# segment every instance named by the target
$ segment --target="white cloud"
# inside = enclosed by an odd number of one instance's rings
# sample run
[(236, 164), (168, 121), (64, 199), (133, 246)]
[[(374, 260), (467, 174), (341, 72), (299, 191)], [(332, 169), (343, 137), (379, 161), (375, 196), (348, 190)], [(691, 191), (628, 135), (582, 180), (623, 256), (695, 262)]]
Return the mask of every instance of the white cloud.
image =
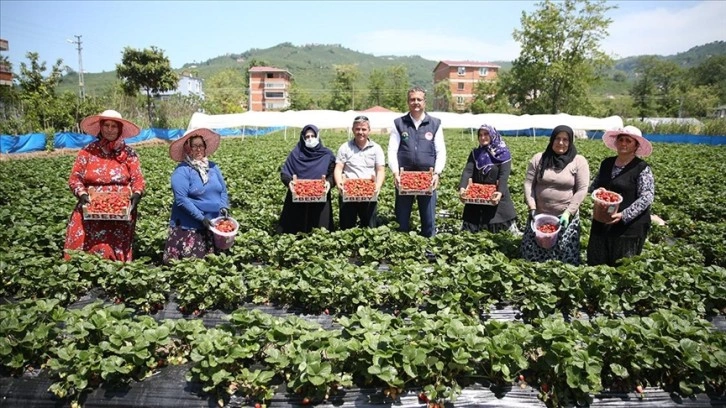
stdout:
[(403, 56), (418, 55), (431, 60), (459, 60), (496, 61), (500, 60), (511, 61), (519, 55), (519, 45), (510, 39), (499, 43), (483, 41), (477, 38), (452, 35), (447, 33), (428, 30), (385, 29), (357, 34), (353, 38), (350, 48), (376, 55), (394, 55)]
[(683, 9), (667, 9), (662, 5), (649, 10), (643, 10), (615, 17), (609, 28), (610, 36), (603, 41), (603, 49), (617, 58), (647, 54), (670, 55), (686, 51), (692, 47), (715, 41), (722, 41), (726, 39), (726, 2), (718, 1), (701, 1)]

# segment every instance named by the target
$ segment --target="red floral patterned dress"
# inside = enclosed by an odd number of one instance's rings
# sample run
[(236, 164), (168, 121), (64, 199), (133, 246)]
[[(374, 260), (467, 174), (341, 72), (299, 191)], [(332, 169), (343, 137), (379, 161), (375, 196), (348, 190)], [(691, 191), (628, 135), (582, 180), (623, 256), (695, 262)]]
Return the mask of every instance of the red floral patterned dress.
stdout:
[[(91, 185), (101, 192), (116, 191), (130, 188), (132, 192), (144, 193), (145, 185), (138, 156), (133, 149), (125, 145), (117, 152), (108, 153), (103, 150), (98, 140), (83, 148), (77, 156), (69, 178), (69, 186), (75, 197), (81, 197)], [(137, 210), (133, 210), (130, 221), (83, 220), (82, 208), (79, 202), (72, 213), (68, 223), (64, 250), (81, 250), (98, 254), (107, 259), (119, 261), (131, 261), (133, 257), (132, 252), (132, 244), (137, 216)], [(64, 259), (70, 259), (69, 253), (65, 252)]]

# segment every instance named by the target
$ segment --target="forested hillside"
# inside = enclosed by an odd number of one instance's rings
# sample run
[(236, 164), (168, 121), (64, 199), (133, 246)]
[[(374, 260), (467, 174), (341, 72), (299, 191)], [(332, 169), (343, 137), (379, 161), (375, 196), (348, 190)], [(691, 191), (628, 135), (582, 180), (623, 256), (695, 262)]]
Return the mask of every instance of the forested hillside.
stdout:
[[(366, 86), (369, 74), (375, 69), (385, 70), (393, 66), (402, 65), (406, 67), (411, 84), (424, 86), (428, 89), (432, 88), (433, 69), (438, 61), (428, 60), (419, 56), (377, 56), (352, 50), (337, 44), (313, 44), (298, 46), (285, 42), (270, 48), (260, 49), (255, 48), (239, 53), (232, 53), (220, 56), (201, 62), (187, 62), (177, 72), (193, 72), (203, 79), (207, 79), (226, 69), (246, 70), (252, 60), (288, 70), (293, 74), (296, 84), (302, 89), (312, 94), (326, 93), (335, 75), (334, 65), (356, 64), (360, 74), (357, 84), (362, 87)], [(599, 94), (621, 94), (629, 85), (638, 62), (643, 56), (635, 56), (616, 60), (613, 69), (604, 82), (593, 91)], [(718, 41), (695, 47), (674, 55), (657, 57), (664, 60), (671, 60), (686, 68), (698, 65), (708, 57), (714, 55), (726, 55), (726, 42)], [(86, 92), (91, 95), (96, 95), (107, 91), (117, 81), (115, 71), (97, 73), (84, 73)], [(58, 89), (59, 93), (68, 90), (75, 91), (78, 85), (77, 73), (71, 72), (64, 77)], [(511, 68), (511, 61), (488, 61), (501, 66), (503, 71)]]

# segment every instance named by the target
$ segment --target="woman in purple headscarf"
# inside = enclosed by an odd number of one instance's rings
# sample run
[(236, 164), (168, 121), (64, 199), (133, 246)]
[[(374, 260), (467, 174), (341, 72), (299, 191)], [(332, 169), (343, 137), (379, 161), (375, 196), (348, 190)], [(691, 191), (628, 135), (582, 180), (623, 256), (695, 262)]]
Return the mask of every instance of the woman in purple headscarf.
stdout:
[[(324, 175), (330, 186), (335, 185), (333, 176), (335, 164), (335, 157), (332, 151), (324, 146), (320, 138), (318, 128), (313, 125), (306, 125), (301, 131), (298, 143), (288, 156), (281, 169), (281, 180), (286, 187), (290, 187), (294, 174), (299, 179), (319, 179)], [(314, 228), (323, 228), (333, 231), (333, 216), (331, 202), (331, 194), (329, 189), (326, 202), (298, 203), (292, 201), (292, 192), (288, 189), (277, 229), (278, 233), (288, 233), (309, 232)]]
[(495, 128), (485, 124), (479, 128), (478, 133), (479, 147), (472, 150), (462, 173), (460, 184), (460, 195), (463, 195), (469, 183), (470, 178), (474, 184), (483, 184), (496, 185), (496, 191), (501, 192), (501, 198), (493, 205), (466, 204), (464, 208), (462, 230), (466, 231), (475, 232), (486, 230), (493, 232), (508, 230), (515, 234), (519, 233), (516, 223), (516, 212), (510, 194), (508, 186), (508, 180), (511, 170), (511, 153)]

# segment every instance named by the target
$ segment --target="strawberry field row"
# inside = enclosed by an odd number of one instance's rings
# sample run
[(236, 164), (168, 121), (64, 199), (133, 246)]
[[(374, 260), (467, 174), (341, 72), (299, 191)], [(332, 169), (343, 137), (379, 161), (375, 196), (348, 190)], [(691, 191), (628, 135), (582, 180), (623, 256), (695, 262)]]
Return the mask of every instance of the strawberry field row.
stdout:
[(216, 394), (222, 404), (233, 393), (261, 403), (270, 399), (280, 380), (302, 400), (321, 403), (352, 385), (383, 388), (392, 399), (409, 388), (422, 389), (431, 401), (455, 400), (463, 388), (475, 382), (503, 385), (518, 381), (539, 387), (541, 399), (555, 406), (564, 403), (582, 403), (604, 388), (622, 391), (649, 384), (686, 395), (701, 391), (717, 396), (725, 391), (726, 334), (710, 330), (710, 324), (687, 310), (658, 310), (648, 316), (613, 319), (604, 317), (568, 323), (558, 317), (536, 318), (536, 325), (493, 321), (484, 322), (445, 308), (433, 313), (406, 308), (397, 316), (364, 307), (339, 320), (340, 329), (326, 330), (315, 324), (296, 317), (281, 319), (243, 308), (231, 314), (230, 323), (206, 330), (199, 320), (166, 320), (159, 323), (147, 316), (136, 316), (130, 308), (93, 303), (79, 310), (67, 311), (55, 301), (25, 302), (0, 307), (2, 322), (0, 354), (4, 368), (21, 369), (29, 364), (48, 369), (54, 382), (49, 390), (58, 397), (81, 401), (84, 393), (99, 386), (143, 380), (165, 366), (192, 362), (186, 380), (200, 382), (206, 391)]
[[(170, 266), (149, 266), (139, 261), (125, 264), (106, 262), (91, 255), (79, 253), (68, 263), (43, 262), (33, 258), (18, 258), (4, 264), (2, 295), (9, 299), (56, 298), (68, 305), (92, 288), (102, 288), (108, 301), (125, 303), (147, 314), (159, 309), (174, 292), (176, 301), (186, 310), (233, 309), (246, 302), (291, 307), (315, 314), (324, 313), (349, 314), (361, 305), (394, 311), (414, 307), (432, 311), (451, 307), (465, 314), (479, 315), (498, 305), (509, 304), (521, 311), (525, 321), (559, 312), (573, 317), (583, 310), (590, 315), (648, 314), (657, 309), (673, 307), (691, 309), (703, 318), (726, 313), (726, 268), (698, 265), (699, 253), (686, 247), (655, 247), (617, 267), (577, 267), (556, 262), (532, 263), (507, 257), (495, 248), (506, 249), (510, 235), (460, 235), (440, 234), (429, 243), (437, 261), (428, 263), (422, 253), (427, 244), (409, 246), (410, 251), (357, 250), (356, 237), (387, 240), (393, 249), (398, 238), (408, 243), (425, 240), (419, 237), (400, 234), (383, 227), (375, 230), (352, 230), (329, 234), (318, 231), (298, 240), (277, 239), (284, 249), (271, 248), (264, 258), (253, 247), (263, 239), (276, 240), (264, 232), (248, 231), (240, 237), (247, 245), (234, 247), (230, 254), (208, 257), (203, 260), (182, 260)], [(450, 251), (450, 248), (492, 248), (488, 254)], [(330, 257), (307, 255), (302, 251), (314, 244)], [(385, 259), (390, 263), (383, 265), (372, 259)]]

